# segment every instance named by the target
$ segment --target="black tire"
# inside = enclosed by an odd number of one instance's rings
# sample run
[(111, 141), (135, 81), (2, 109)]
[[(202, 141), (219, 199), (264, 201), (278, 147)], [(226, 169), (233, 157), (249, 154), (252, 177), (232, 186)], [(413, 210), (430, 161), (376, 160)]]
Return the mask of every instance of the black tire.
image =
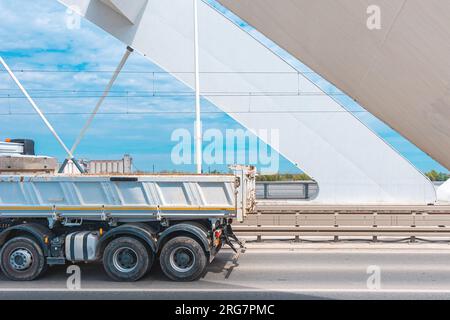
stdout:
[(136, 281), (143, 277), (148, 272), (153, 262), (153, 253), (150, 253), (143, 243), (134, 238), (128, 237), (120, 237), (110, 242), (105, 249), (103, 255), (103, 262), (104, 268), (109, 277), (116, 281), (127, 282), (131, 282)]
[(168, 278), (174, 281), (191, 281), (198, 280), (204, 273), (208, 263), (208, 259), (202, 246), (193, 238), (179, 236), (181, 237), (176, 237), (170, 240), (164, 245), (160, 254), (160, 261), (161, 269)]
[(46, 271), (47, 267), (43, 251), (39, 244), (34, 239), (27, 237), (17, 237), (8, 241), (2, 248), (0, 252), (0, 266), (2, 271), (7, 278), (14, 281), (29, 281), (34, 280), (40, 276)]

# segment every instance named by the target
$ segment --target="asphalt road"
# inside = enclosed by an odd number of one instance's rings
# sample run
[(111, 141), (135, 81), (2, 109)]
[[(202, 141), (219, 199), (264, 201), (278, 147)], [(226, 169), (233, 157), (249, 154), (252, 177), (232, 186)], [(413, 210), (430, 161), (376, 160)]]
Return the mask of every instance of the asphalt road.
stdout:
[(178, 283), (167, 280), (156, 264), (151, 273), (140, 281), (133, 283), (119, 283), (110, 281), (104, 273), (101, 265), (80, 265), (81, 275), (81, 290), (67, 290), (67, 267), (55, 267), (50, 269), (42, 279), (31, 282), (10, 282), (0, 275), (0, 299), (195, 299), (383, 299), (450, 299), (450, 245), (445, 244), (428, 248), (410, 246), (403, 248), (377, 247), (301, 246), (291, 247), (287, 246), (275, 247), (269, 245), (255, 246), (248, 249), (236, 260), (233, 251), (223, 250), (211, 264), (205, 277), (194, 283)]

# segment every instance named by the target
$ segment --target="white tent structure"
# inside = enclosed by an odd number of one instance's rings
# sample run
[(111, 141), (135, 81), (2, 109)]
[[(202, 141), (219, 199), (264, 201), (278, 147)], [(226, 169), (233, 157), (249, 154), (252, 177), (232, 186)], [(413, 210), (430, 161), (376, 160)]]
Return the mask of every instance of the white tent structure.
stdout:
[[(427, 204), (436, 202), (436, 192), (430, 181), (393, 149), (344, 108), (323, 92), (295, 69), (224, 16), (206, 3), (199, 1), (200, 66), (200, 86), (205, 97), (237, 121), (257, 134), (266, 130), (279, 130), (279, 141), (275, 143), (263, 135), (258, 136), (311, 176), (319, 183), (320, 192), (314, 203), (361, 204), (395, 203), (416, 204)], [(137, 0), (131, 1), (109, 0), (58, 0), (145, 56), (191, 88), (195, 87), (194, 74), (194, 46), (193, 1), (183, 0), (162, 1), (158, 0)]]
[(445, 183), (438, 187), (437, 192), (437, 196), (439, 201), (443, 203), (450, 203), (450, 180), (449, 180), (445, 182)]

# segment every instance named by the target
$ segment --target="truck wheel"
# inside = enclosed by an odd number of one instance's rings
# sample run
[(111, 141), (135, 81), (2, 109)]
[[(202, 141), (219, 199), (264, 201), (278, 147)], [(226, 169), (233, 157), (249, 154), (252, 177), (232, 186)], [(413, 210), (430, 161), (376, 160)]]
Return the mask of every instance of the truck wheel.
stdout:
[(27, 237), (17, 237), (8, 241), (3, 247), (0, 253), (0, 267), (6, 277), (15, 281), (30, 281), (39, 277), (47, 268), (45, 261), (45, 257), (42, 249), (36, 241)]
[(207, 258), (205, 252), (200, 244), (192, 238), (186, 237), (175, 237), (167, 242), (163, 247), (160, 256), (160, 263), (162, 270), (167, 277), (175, 281), (193, 281), (199, 279), (203, 274), (207, 266)]
[(115, 281), (131, 282), (136, 281), (143, 277), (147, 272), (153, 262), (153, 255), (149, 254), (147, 249), (139, 240), (129, 237), (122, 237), (114, 240), (109, 243), (106, 248), (103, 255), (103, 263), (106, 273)]

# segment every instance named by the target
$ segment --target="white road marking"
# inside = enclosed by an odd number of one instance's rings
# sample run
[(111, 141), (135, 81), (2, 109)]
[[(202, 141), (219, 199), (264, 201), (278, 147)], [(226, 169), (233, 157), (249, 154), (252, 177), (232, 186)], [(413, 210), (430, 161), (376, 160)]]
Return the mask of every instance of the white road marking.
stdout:
[[(378, 290), (360, 289), (307, 289), (303, 288), (295, 289), (286, 289), (282, 288), (276, 289), (267, 289), (263, 288), (259, 289), (232, 289), (216, 288), (213, 292), (275, 292), (298, 293), (376, 293), (407, 293), (446, 294), (450, 294), (450, 290), (438, 289), (382, 289)], [(142, 293), (146, 292), (150, 293), (165, 292), (202, 292), (211, 293), (211, 289), (201, 289), (193, 288), (189, 289), (167, 288), (156, 288), (152, 289), (148, 288), (124, 288), (122, 289), (118, 288), (104, 289), (98, 288), (73, 290), (53, 288), (0, 288), (0, 293), (3, 292), (62, 292), (66, 293), (71, 292), (119, 292)]]
[(418, 254), (435, 255), (437, 254), (442, 255), (446, 255), (450, 254), (450, 248), (436, 249), (408, 249), (410, 250), (402, 249), (382, 249), (384, 250), (376, 249), (347, 249), (319, 248), (321, 249), (295, 248), (271, 249), (262, 249), (248, 248), (245, 254), (254, 255), (265, 253), (280, 253), (285, 254), (289, 253), (294, 254), (302, 253), (311, 254), (315, 254), (319, 255), (324, 254), (364, 254), (379, 255), (386, 254), (405, 255)]

